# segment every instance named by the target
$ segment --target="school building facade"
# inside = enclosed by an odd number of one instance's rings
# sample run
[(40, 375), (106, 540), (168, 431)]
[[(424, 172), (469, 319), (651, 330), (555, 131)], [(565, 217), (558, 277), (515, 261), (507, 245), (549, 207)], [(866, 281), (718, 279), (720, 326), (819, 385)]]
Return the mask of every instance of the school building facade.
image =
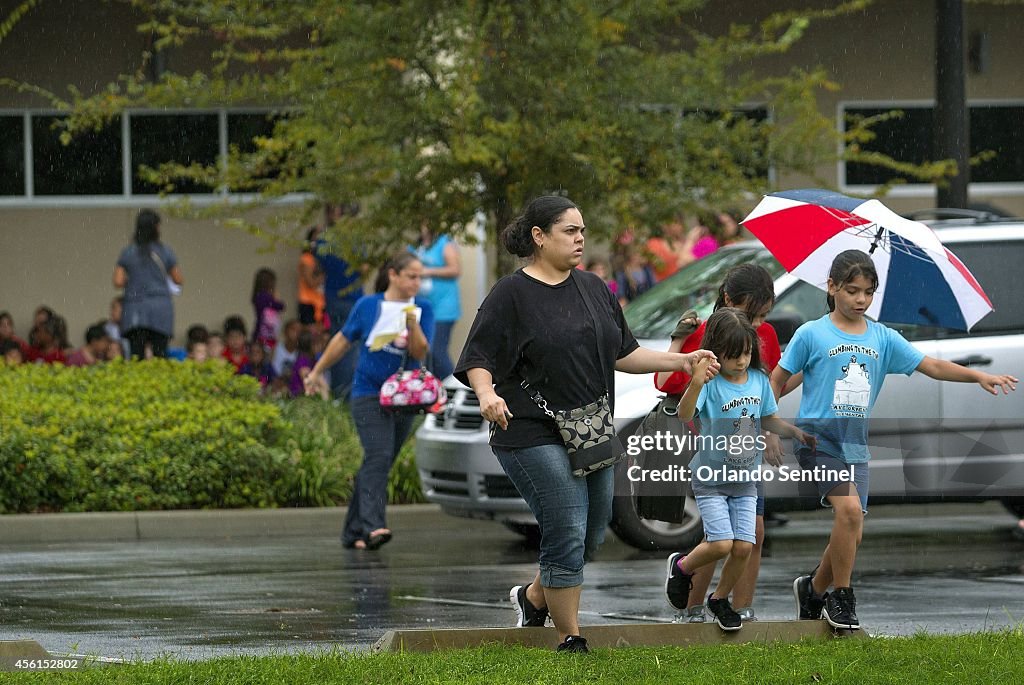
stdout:
[[(239, 109), (132, 111), (101, 133), (70, 148), (61, 148), (51, 127), (55, 112), (33, 93), (4, 89), (0, 95), (0, 308), (12, 312), (19, 335), (26, 335), (34, 308), (45, 303), (67, 317), (72, 344), (79, 346), (86, 326), (105, 317), (115, 291), (110, 279), (119, 251), (130, 242), (135, 215), (141, 207), (160, 208), (164, 203), (134, 171), (139, 164), (158, 163), (180, 152), (211, 161), (267, 124), (264, 111)], [(761, 67), (766, 75), (821, 64), (841, 87), (820, 97), (820, 107), (842, 127), (846, 114), (903, 108), (908, 116), (886, 129), (885, 144), (901, 155), (920, 155), (929, 143), (935, 79), (935, 2), (931, 0), (878, 0), (864, 12), (815, 25), (788, 53), (768, 59)], [(1017, 51), (1024, 42), (1024, 6), (966, 2), (967, 87), (973, 149), (997, 149), (997, 159), (978, 169), (970, 190), (972, 201), (990, 203), (1024, 217), (1024, 76)], [(87, 94), (137, 67), (148, 40), (135, 29), (143, 19), (126, 4), (83, 0), (49, 0), (30, 11), (0, 45), (0, 77), (32, 83), (64, 95), (70, 83)], [(195, 322), (217, 329), (225, 316), (237, 313), (253, 321), (249, 297), (255, 270), (266, 265), (278, 272), (279, 294), (294, 314), (297, 247), (280, 247), (268, 253), (259, 239), (210, 221), (184, 221), (165, 215), (162, 239), (176, 251), (187, 283), (176, 301), (176, 340)], [(460, 346), (478, 304), (492, 279), (488, 248), (463, 248), (463, 318), (453, 335), (453, 348)], [(743, 21), (780, 7), (780, 3), (715, 0), (701, 18), (707, 30), (723, 30), (730, 21)], [(883, 179), (874, 169), (839, 164), (819, 171), (843, 190), (865, 194)], [(898, 212), (935, 206), (935, 187), (913, 184), (893, 190), (885, 201)], [(199, 55), (171, 54), (169, 68), (186, 71)], [(807, 180), (776, 177), (778, 188), (806, 185)], [(815, 3), (785, 2), (794, 7)]]

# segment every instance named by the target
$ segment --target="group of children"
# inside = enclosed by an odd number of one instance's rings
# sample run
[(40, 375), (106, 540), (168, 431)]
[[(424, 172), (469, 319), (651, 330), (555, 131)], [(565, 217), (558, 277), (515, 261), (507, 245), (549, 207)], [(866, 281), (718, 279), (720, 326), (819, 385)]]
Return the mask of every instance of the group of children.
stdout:
[[(303, 325), (297, 318), (282, 323), (280, 315), (286, 304), (276, 296), (276, 274), (268, 268), (260, 268), (255, 277), (251, 300), (255, 311), (255, 323), (251, 339), (241, 316), (233, 315), (226, 318), (223, 325), (223, 332), (210, 332), (202, 324), (189, 327), (186, 336), (185, 358), (197, 362), (213, 359), (223, 359), (234, 366), (237, 374), (254, 376), (259, 382), (264, 393), (276, 397), (305, 395), (304, 379), (324, 349), (329, 338), (327, 332), (319, 324)], [(329, 379), (318, 387), (318, 394), (326, 399), (329, 395)]]
[[(87, 366), (121, 357), (120, 336), (115, 324), (112, 331), (111, 321), (101, 321), (89, 326), (85, 334), (85, 345), (72, 349), (68, 339), (66, 320), (49, 307), (41, 306), (35, 310), (32, 327), (25, 341), (16, 335), (12, 314), (6, 311), (0, 312), (0, 362), (7, 365), (18, 365), (24, 363), (52, 364), (59, 363), (69, 366)], [(119, 302), (114, 302), (112, 309), (120, 306)]]
[[(793, 586), (797, 618), (807, 620), (825, 619), (836, 629), (859, 630), (852, 576), (867, 507), (869, 487), (867, 420), (887, 373), (911, 374), (916, 370), (938, 380), (977, 383), (990, 394), (1015, 390), (1017, 377), (994, 375), (923, 355), (893, 329), (864, 317), (879, 283), (875, 266), (867, 253), (851, 249), (835, 257), (828, 276), (827, 314), (800, 327), (781, 355), (775, 330), (765, 320), (774, 303), (773, 281), (766, 270), (753, 264), (738, 265), (727, 273), (712, 315), (689, 336), (673, 340), (670, 350), (687, 352), (700, 348), (713, 351), (718, 363), (702, 362), (692, 376), (659, 374), (654, 381), (661, 391), (680, 396), (678, 417), (700, 434), (744, 434), (764, 438), (749, 450), (709, 449), (698, 451), (690, 465), (694, 495), (704, 523), (705, 539), (687, 555), (676, 551), (667, 558), (665, 589), (669, 604), (681, 614), (681, 620), (703, 622), (706, 610), (723, 630), (736, 631), (755, 616), (751, 607), (759, 566), (763, 530), (764, 498), (759, 479), (740, 474), (783, 463), (780, 436), (794, 439), (799, 467), (814, 471), (821, 504), (834, 510), (832, 533), (816, 569), (795, 579)], [(802, 384), (802, 397), (795, 426), (776, 417), (778, 399)], [(716, 590), (706, 595), (717, 561), (725, 559)]]
[[(183, 361), (204, 362), (208, 360), (223, 360), (233, 365), (237, 373), (256, 377), (266, 394), (276, 396), (297, 396), (305, 393), (303, 379), (324, 349), (329, 336), (320, 324), (304, 325), (295, 319), (282, 323), (280, 315), (286, 305), (276, 296), (276, 276), (272, 270), (263, 267), (256, 274), (251, 298), (255, 312), (255, 325), (251, 339), (243, 318), (236, 315), (226, 317), (221, 331), (211, 331), (198, 323), (187, 330), (185, 348), (168, 349), (168, 357)], [(71, 366), (85, 366), (128, 356), (119, 331), (121, 300), (120, 296), (112, 301), (110, 317), (87, 328), (84, 347), (72, 350), (67, 340), (67, 328), (64, 318), (44, 305), (36, 310), (31, 331), (26, 342), (15, 334), (13, 318), (8, 312), (0, 312), (0, 354), (5, 364), (38, 363), (59, 363)], [(329, 393), (329, 379), (318, 391), (325, 399)]]

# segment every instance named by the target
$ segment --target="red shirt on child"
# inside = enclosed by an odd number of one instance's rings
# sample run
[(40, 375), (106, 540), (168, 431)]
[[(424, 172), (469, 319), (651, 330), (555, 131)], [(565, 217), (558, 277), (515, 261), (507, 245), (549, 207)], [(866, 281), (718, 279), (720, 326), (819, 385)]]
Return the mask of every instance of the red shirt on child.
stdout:
[[(760, 351), (761, 361), (765, 371), (770, 374), (778, 364), (781, 358), (781, 350), (777, 335), (772, 325), (766, 322), (756, 329), (760, 342)], [(671, 374), (665, 382), (659, 385), (655, 375), (655, 384), (658, 390), (673, 395), (680, 395), (684, 392), (690, 381), (690, 375), (680, 371)], [(681, 353), (688, 353), (699, 349), (703, 338), (706, 325), (706, 320), (700, 324), (696, 330), (685, 339), (681, 349)]]

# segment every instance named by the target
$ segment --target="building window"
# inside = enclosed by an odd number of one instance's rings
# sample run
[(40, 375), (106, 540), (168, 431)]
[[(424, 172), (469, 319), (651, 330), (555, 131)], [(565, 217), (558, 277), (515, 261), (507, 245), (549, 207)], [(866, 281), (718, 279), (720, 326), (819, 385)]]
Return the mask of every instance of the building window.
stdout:
[[(1019, 125), (1024, 119), (1024, 105), (969, 105), (971, 157), (987, 150), (994, 152), (995, 157), (971, 167), (971, 183), (1024, 183), (1024, 129)], [(878, 123), (872, 127), (876, 139), (862, 145), (863, 150), (883, 153), (900, 162), (920, 163), (933, 158), (933, 107), (929, 105), (894, 105), (884, 107), (845, 107), (843, 119), (845, 128), (851, 116), (872, 117), (897, 109), (903, 111), (903, 116)], [(845, 164), (845, 184), (850, 185), (876, 185), (900, 179), (912, 184), (914, 179), (905, 179), (896, 171), (870, 165), (850, 162)]]
[(279, 117), (274, 114), (265, 112), (255, 113), (235, 113), (229, 112), (227, 116), (227, 141), (229, 146), (236, 146), (243, 153), (251, 153), (256, 151), (255, 137), (272, 137), (275, 124)]
[(34, 194), (38, 196), (107, 195), (122, 195), (121, 158), (122, 144), (119, 120), (115, 121), (98, 131), (85, 132), (74, 137), (69, 145), (63, 145), (60, 140), (60, 130), (57, 125), (64, 117), (52, 115), (32, 115), (31, 120), (32, 144), (33, 182)]
[[(134, 114), (130, 114), (130, 132), (132, 173), (131, 194), (159, 194), (163, 189), (144, 180), (139, 173), (139, 166), (145, 166), (155, 169), (166, 163), (175, 162), (186, 166), (195, 163), (208, 166), (217, 163), (220, 147), (220, 137), (217, 113), (187, 114), (183, 113), (167, 114)], [(174, 181), (173, 193), (195, 194), (212, 193), (214, 189), (207, 185), (187, 180)]]
[[(102, 201), (132, 202), (135, 196), (152, 196), (160, 193), (214, 195), (258, 191), (259, 182), (245, 188), (215, 188), (201, 181), (180, 180), (165, 188), (146, 181), (140, 173), (140, 166), (156, 169), (167, 163), (211, 167), (221, 162), (221, 153), (233, 146), (243, 153), (256, 152), (254, 138), (273, 134), (275, 124), (284, 115), (266, 110), (229, 111), (222, 109), (198, 111), (129, 112), (96, 131), (80, 132), (66, 146), (61, 143), (61, 123), (66, 115), (53, 112), (21, 112), (8, 110), (0, 114), (0, 203), (8, 206), (39, 201), (72, 204), (88, 196)], [(280, 174), (271, 161), (257, 180), (272, 180)]]
[(986, 161), (971, 170), (972, 181), (987, 183), (997, 183), (1024, 182), (1024, 105), (1008, 106), (971, 106), (970, 111), (970, 130), (972, 154), (977, 151), (992, 150), (997, 153), (995, 158)]
[(0, 196), (19, 196), (25, 194), (25, 178), (24, 163), (25, 159), (24, 118), (20, 115), (2, 115), (0, 119)]

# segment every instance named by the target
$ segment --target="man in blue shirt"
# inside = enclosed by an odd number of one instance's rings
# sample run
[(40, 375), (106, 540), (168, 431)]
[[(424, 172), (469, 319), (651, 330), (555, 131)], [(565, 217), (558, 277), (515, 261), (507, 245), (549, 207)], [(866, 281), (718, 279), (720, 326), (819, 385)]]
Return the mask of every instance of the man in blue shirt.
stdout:
[[(325, 308), (330, 320), (330, 332), (332, 336), (343, 328), (356, 301), (363, 296), (363, 285), (366, 269), (365, 265), (353, 266), (336, 253), (336, 248), (329, 243), (322, 237), (316, 242), (314, 253), (324, 274)], [(359, 354), (358, 346), (353, 346), (330, 370), (332, 396), (347, 402), (351, 394), (354, 373)], [(324, 209), (325, 228), (329, 228), (347, 213), (352, 216), (358, 213), (358, 204), (344, 205), (328, 203)]]

